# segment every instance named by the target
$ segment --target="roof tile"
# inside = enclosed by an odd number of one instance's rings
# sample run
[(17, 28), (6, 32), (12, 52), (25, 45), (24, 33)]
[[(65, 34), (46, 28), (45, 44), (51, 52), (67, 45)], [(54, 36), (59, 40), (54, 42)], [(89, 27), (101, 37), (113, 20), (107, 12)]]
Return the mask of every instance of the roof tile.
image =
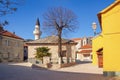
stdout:
[(79, 52), (77, 52), (81, 54), (82, 52), (82, 54), (91, 53), (93, 51), (91, 50), (83, 50)]
[[(58, 43), (58, 36), (52, 35), (53, 36), (49, 36), (45, 38), (43, 38), (36, 40), (28, 42), (28, 44), (31, 43), (43, 43), (41, 44), (46, 43)], [(74, 41), (62, 38), (62, 43), (65, 43), (71, 41), (69, 42), (76, 43)]]
[(88, 44), (87, 44), (83, 46), (79, 49), (83, 49), (92, 48), (92, 45)]
[(76, 41), (81, 40), (82, 40), (82, 38), (74, 38), (70, 40)]
[(14, 38), (19, 39), (25, 40), (24, 39), (10, 32), (6, 30), (3, 31), (1, 31), (0, 34), (1, 35)]

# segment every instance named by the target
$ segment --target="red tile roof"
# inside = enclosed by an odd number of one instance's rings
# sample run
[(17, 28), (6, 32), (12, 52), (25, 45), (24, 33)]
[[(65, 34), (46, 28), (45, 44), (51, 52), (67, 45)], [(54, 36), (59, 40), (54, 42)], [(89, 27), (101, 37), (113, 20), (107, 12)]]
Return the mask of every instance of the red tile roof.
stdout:
[(28, 46), (25, 42), (24, 45), (24, 46)]
[(78, 53), (82, 54), (80, 53), (85, 54), (87, 53), (87, 54), (92, 52), (92, 50), (83, 50), (79, 52)]
[(0, 34), (1, 35), (14, 38), (24, 40), (24, 39), (10, 32), (6, 30), (5, 31), (1, 31)]
[(92, 48), (92, 45), (88, 44), (87, 44), (83, 46), (79, 49), (83, 49)]
[(81, 38), (74, 38), (70, 40), (76, 41), (81, 40), (83, 40)]

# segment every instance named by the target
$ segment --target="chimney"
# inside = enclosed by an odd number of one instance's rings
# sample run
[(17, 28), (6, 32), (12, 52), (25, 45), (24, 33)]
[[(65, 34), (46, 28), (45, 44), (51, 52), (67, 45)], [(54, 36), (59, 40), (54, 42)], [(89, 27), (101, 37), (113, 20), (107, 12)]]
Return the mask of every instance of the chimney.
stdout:
[(12, 33), (15, 34), (15, 32)]
[(5, 30), (3, 28), (3, 27), (0, 25), (0, 32)]

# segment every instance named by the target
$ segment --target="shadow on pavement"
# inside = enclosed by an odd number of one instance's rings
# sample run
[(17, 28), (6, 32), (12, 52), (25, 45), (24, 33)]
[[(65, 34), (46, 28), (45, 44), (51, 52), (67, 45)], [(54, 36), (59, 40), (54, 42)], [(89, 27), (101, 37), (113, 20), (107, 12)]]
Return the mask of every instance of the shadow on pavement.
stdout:
[(108, 77), (105, 77), (99, 74), (95, 74), (83, 73), (79, 73), (67, 72), (55, 71), (43, 69), (39, 69), (39, 71), (37, 67), (37, 69), (29, 67), (17, 65), (13, 65), (3, 64), (0, 63), (0, 80), (112, 80)]
[(77, 60), (76, 62), (77, 64), (81, 64), (92, 63), (92, 61), (81, 61)]

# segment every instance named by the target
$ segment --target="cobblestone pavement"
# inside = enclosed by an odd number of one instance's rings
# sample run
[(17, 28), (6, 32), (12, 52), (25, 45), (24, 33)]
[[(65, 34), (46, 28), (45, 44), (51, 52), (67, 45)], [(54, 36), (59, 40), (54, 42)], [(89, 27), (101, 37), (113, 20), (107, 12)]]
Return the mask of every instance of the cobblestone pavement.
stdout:
[[(89, 66), (92, 64), (81, 64), (70, 67), (60, 69), (56, 70), (48, 70), (35, 68), (31, 68), (31, 64), (29, 63), (8, 63), (10, 64), (6, 63), (0, 63), (0, 80), (113, 80), (108, 78), (109, 77), (103, 77), (101, 73), (96, 73), (93, 71), (96, 69), (92, 69), (93, 68), (95, 67), (91, 67)], [(86, 69), (84, 66), (87, 66)], [(83, 70), (82, 66), (83, 67), (85, 68)], [(77, 69), (77, 68), (81, 68), (81, 69)], [(91, 69), (91, 70), (89, 69), (91, 68)], [(82, 71), (80, 70), (82, 69)], [(97, 71), (99, 72), (99, 70)]]

